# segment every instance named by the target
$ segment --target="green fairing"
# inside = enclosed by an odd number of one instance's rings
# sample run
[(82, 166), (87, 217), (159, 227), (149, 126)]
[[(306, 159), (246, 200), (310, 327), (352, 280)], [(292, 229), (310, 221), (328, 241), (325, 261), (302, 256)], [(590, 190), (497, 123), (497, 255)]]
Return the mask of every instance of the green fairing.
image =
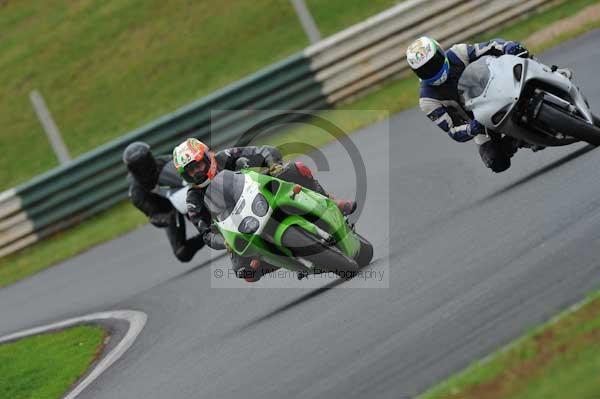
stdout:
[[(249, 257), (258, 257), (272, 264), (296, 271), (310, 271), (307, 267), (292, 258), (292, 254), (286, 247), (282, 246), (282, 237), (285, 231), (292, 225), (297, 225), (316, 235), (318, 227), (311, 220), (317, 218), (322, 221), (320, 227), (325, 230), (335, 238), (337, 248), (350, 258), (354, 258), (360, 249), (360, 242), (348, 225), (335, 203), (330, 199), (308, 189), (304, 188), (292, 199), (292, 195), (295, 184), (249, 170), (241, 171), (260, 185), (260, 190), (272, 209), (291, 208), (297, 209), (300, 214), (287, 216), (276, 228), (273, 239), (276, 249), (281, 254), (273, 253), (273, 244), (268, 243), (260, 236), (225, 230), (219, 227), (219, 229), (230, 249), (240, 256)], [(271, 181), (279, 181), (279, 187), (275, 196), (264, 186)], [(241, 248), (236, 247), (236, 240), (239, 244), (241, 238), (248, 244)]]

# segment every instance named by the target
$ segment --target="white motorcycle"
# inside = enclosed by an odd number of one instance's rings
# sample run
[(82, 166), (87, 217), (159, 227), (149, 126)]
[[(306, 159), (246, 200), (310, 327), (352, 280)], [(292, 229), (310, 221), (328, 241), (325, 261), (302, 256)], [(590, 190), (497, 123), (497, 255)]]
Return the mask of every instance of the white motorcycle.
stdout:
[(538, 146), (561, 146), (583, 141), (595, 145), (600, 145), (600, 119), (592, 114), (588, 101), (570, 79), (558, 72), (556, 66), (549, 67), (535, 60), (511, 55), (504, 55), (500, 57), (483, 57), (467, 66), (459, 81), (458, 88), (464, 108), (473, 113), (475, 119), (492, 132), (505, 134), (520, 140), (526, 144)]

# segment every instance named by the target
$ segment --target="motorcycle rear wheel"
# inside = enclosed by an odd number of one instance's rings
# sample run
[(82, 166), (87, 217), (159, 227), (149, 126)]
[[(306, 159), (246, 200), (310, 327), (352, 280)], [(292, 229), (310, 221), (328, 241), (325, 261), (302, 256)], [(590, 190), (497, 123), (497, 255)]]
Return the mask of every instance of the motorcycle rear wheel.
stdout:
[(359, 234), (356, 234), (359, 239), (360, 243), (360, 247), (359, 252), (355, 257), (356, 261), (360, 268), (367, 266), (371, 261), (373, 257), (373, 248), (372, 244)]

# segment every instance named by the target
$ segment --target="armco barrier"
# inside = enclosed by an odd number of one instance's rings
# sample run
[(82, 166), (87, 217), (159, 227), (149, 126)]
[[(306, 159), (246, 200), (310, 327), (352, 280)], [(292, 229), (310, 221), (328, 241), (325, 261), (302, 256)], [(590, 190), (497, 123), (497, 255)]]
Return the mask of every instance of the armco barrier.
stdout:
[(311, 67), (322, 86), (328, 102), (334, 104), (342, 101), (384, 80), (408, 70), (408, 66), (405, 60), (405, 49), (414, 38), (426, 34), (436, 38), (444, 47), (463, 41), (537, 10), (551, 0), (489, 0), (485, 1), (451, 0), (409, 0), (309, 47), (304, 52), (305, 56), (311, 60)]
[[(156, 153), (168, 153), (178, 142), (187, 137), (198, 137), (216, 147), (230, 143), (265, 117), (257, 110), (305, 110), (326, 108), (405, 71), (407, 67), (404, 56), (406, 46), (415, 37), (426, 34), (436, 37), (444, 46), (462, 41), (534, 11), (551, 0), (407, 0), (386, 11), (321, 41), (299, 53), (269, 67), (81, 156), (67, 164), (36, 177), (29, 182), (0, 194), (0, 256), (7, 255), (114, 205), (126, 197), (125, 170), (121, 162), (122, 151), (131, 141), (142, 140), (148, 142)], [(249, 110), (243, 113), (218, 113), (218, 110), (231, 110), (235, 109)]]
[[(319, 109), (327, 106), (320, 86), (315, 80), (307, 59), (300, 53), (286, 59), (130, 133), (79, 157), (67, 164), (40, 175), (23, 185), (0, 194), (0, 257), (29, 245), (46, 236), (73, 224), (113, 205), (125, 198), (127, 193), (126, 172), (121, 160), (122, 151), (131, 141), (142, 140), (148, 142), (156, 153), (169, 153), (178, 142), (189, 136), (202, 138), (213, 146), (220, 146), (236, 138), (258, 120), (254, 112), (246, 112), (241, 120), (239, 113), (210, 114), (213, 110), (228, 109)], [(210, 135), (217, 128), (219, 135)]]

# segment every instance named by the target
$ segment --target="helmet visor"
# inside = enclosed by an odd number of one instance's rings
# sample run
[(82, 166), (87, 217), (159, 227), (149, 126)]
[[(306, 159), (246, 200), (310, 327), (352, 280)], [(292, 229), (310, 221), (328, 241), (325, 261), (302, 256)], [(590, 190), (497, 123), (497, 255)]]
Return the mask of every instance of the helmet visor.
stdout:
[(432, 59), (427, 62), (421, 67), (415, 70), (415, 72), (420, 79), (425, 80), (430, 79), (438, 74), (443, 67), (446, 60), (445, 54), (439, 49), (437, 49)]
[(210, 164), (208, 159), (205, 156), (202, 160), (198, 161), (194, 161), (187, 164), (184, 168), (184, 176), (189, 177), (186, 180), (193, 182), (197, 184), (201, 183), (206, 180), (208, 172), (210, 168)]

